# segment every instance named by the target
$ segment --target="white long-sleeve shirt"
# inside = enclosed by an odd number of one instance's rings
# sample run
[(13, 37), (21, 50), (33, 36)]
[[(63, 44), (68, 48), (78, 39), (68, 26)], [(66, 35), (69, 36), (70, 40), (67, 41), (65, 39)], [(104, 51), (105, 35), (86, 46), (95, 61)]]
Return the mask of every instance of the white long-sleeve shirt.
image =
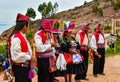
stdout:
[(44, 52), (50, 49), (51, 49), (50, 39), (49, 41), (48, 39), (45, 44), (43, 44), (42, 39), (39, 35), (37, 35), (39, 31), (35, 34), (35, 35), (34, 39), (36, 47), (36, 51), (39, 52)]
[(80, 45), (84, 45), (87, 46), (89, 45), (89, 40), (86, 34), (85, 35), (84, 39), (82, 44), (81, 43), (80, 44), (81, 40), (80, 36), (79, 31), (76, 36), (76, 41), (79, 42)]
[[(91, 41), (90, 42), (90, 46), (92, 49), (93, 50), (96, 52), (97, 52), (97, 48), (95, 35), (92, 35)], [(104, 44), (105, 42), (105, 48), (107, 48), (107, 44), (104, 39), (101, 33), (99, 36), (98, 44)]]
[(21, 42), (19, 38), (14, 38), (14, 34), (11, 38), (11, 45), (10, 49), (12, 61), (16, 63), (22, 63), (26, 62), (26, 61), (31, 59), (32, 54), (32, 50), (29, 43), (26, 38), (25, 35), (26, 34), (24, 34), (21, 32), (20, 32), (22, 36), (23, 36), (26, 41), (28, 46), (28, 51), (30, 51), (26, 53), (21, 51), (21, 45), (20, 44)]

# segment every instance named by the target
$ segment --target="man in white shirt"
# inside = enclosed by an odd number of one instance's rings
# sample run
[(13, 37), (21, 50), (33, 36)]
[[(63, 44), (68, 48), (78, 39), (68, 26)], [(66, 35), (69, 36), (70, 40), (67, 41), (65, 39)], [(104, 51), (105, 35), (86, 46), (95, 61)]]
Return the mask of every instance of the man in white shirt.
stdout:
[(84, 70), (86, 71), (82, 74), (80, 75), (76, 75), (75, 77), (77, 81), (77, 79), (87, 80), (89, 79), (85, 77), (87, 77), (88, 63), (88, 59), (89, 55), (88, 54), (89, 48), (88, 47), (89, 43), (88, 34), (89, 27), (89, 23), (83, 23), (82, 26), (82, 30), (77, 33), (76, 37), (76, 41), (79, 43), (80, 47), (79, 50), (80, 48), (80, 52), (83, 57), (84, 57), (84, 61), (85, 63), (84, 62), (85, 66), (84, 64), (85, 68)]
[(50, 34), (51, 29), (51, 25), (52, 25), (49, 19), (43, 19), (42, 21), (41, 30), (36, 33), (34, 39), (36, 47), (37, 58), (38, 72), (38, 82), (53, 82), (53, 74), (49, 72), (51, 71), (49, 71), (50, 65), (50, 58), (54, 57), (53, 56), (53, 51), (52, 46), (54, 47), (55, 44), (52, 44), (51, 41), (51, 34), (50, 36), (51, 32)]
[(102, 25), (100, 24), (98, 24), (96, 28), (96, 30), (92, 36), (90, 43), (90, 46), (94, 52), (93, 55), (94, 53), (94, 58), (93, 69), (93, 73), (94, 77), (97, 77), (98, 74), (102, 75), (106, 75), (104, 74), (104, 70), (105, 56), (105, 50), (106, 44), (105, 37), (102, 31)]
[(33, 61), (34, 61), (34, 57), (32, 57), (32, 51), (29, 43), (25, 36), (26, 33), (29, 28), (28, 19), (28, 17), (19, 13), (17, 16), (16, 21), (16, 25), (14, 29), (9, 38), (9, 42), (8, 42), (9, 44), (10, 54), (12, 62), (13, 63), (12, 68), (15, 78), (15, 82), (31, 82), (31, 79), (28, 78), (28, 73), (30, 69), (30, 62)]

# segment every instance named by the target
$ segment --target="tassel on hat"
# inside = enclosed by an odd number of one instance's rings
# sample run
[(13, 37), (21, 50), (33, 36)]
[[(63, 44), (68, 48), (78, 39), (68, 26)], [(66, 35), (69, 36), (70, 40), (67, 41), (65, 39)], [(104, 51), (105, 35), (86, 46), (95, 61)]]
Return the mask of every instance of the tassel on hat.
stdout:
[(51, 32), (54, 33), (60, 33), (61, 32), (59, 26), (60, 28), (60, 22), (59, 24), (58, 20), (54, 20), (53, 25)]
[(75, 25), (75, 23), (73, 22), (67, 21), (69, 22), (65, 22), (64, 25), (64, 31), (72, 31), (74, 29)]

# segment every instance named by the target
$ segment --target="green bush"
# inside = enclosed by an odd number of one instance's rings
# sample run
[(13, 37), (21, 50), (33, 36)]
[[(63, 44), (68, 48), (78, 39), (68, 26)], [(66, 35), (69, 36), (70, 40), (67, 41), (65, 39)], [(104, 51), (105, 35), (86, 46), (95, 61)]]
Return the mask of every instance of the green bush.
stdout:
[(114, 10), (119, 10), (119, 4), (115, 3), (114, 6)]
[(119, 36), (116, 44), (116, 54), (120, 54), (120, 38)]
[(97, 13), (99, 16), (103, 16), (103, 9), (98, 7), (98, 5), (96, 4), (92, 6), (92, 11), (93, 13)]
[(33, 38), (33, 34), (34, 36), (33, 31), (33, 29), (29, 29), (26, 34), (27, 39), (31, 45), (31, 42)]
[(101, 16), (103, 16), (103, 12), (102, 8), (98, 8), (98, 14)]
[(114, 10), (119, 10), (120, 8), (120, 0), (117, 0), (116, 4), (115, 2), (114, 5)]
[(114, 48), (110, 48), (110, 47), (109, 45), (106, 52), (106, 56), (113, 56), (114, 54)]
[(110, 33), (112, 28), (110, 25), (106, 25), (105, 27), (104, 25), (104, 30), (106, 33)]
[(92, 12), (97, 13), (98, 11), (98, 5), (96, 4), (92, 6)]
[(6, 45), (0, 45), (0, 54), (5, 55), (6, 55)]

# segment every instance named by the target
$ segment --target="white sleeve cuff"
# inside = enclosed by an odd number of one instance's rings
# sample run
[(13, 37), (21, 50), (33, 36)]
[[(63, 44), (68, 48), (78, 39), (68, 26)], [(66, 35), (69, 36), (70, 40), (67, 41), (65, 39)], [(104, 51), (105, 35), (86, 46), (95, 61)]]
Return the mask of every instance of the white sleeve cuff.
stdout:
[(31, 56), (26, 54), (26, 60), (31, 60)]
[(49, 50), (51, 48), (51, 44), (49, 44), (48, 46)]

